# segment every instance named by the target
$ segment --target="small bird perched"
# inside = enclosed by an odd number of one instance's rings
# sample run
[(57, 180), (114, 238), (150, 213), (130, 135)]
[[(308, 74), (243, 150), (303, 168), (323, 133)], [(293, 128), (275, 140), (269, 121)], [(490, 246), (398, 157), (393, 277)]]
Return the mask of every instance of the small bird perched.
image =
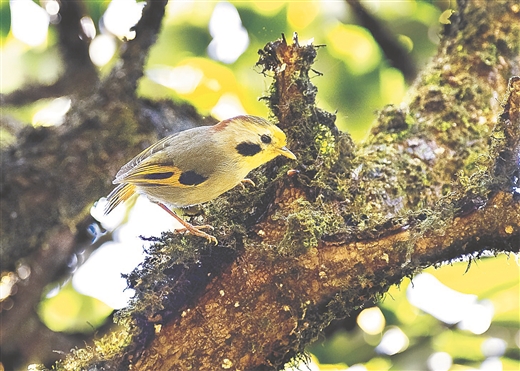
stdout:
[(177, 208), (185, 207), (210, 201), (244, 181), (252, 182), (244, 178), (250, 171), (280, 155), (296, 160), (295, 156), (286, 146), (286, 135), (280, 128), (260, 117), (244, 115), (224, 120), (213, 126), (198, 127), (180, 132), (164, 138), (146, 149), (121, 168), (117, 174), (113, 183), (118, 185), (107, 197), (108, 202), (105, 208), (105, 214), (110, 213), (115, 207), (128, 199), (135, 193), (146, 195), (152, 202), (156, 203), (181, 223), (184, 228), (180, 231), (188, 231), (194, 235), (206, 238), (212, 242), (217, 243), (216, 238), (200, 230), (211, 226), (194, 226), (185, 221), (164, 204)]

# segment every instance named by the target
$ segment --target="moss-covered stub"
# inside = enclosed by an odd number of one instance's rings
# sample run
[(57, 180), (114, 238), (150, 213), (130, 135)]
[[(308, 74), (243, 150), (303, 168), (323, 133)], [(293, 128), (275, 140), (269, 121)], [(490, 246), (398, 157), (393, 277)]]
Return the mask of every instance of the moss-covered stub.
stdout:
[(318, 194), (328, 199), (340, 200), (346, 198), (349, 186), (339, 179), (338, 173), (348, 173), (355, 146), (347, 133), (340, 133), (335, 124), (335, 115), (320, 109), (314, 104), (317, 90), (310, 80), (309, 74), (317, 54), (317, 47), (311, 44), (300, 46), (296, 34), (290, 46), (284, 38), (268, 43), (263, 50), (259, 51), (260, 58), (257, 64), (261, 66), (264, 72), (268, 71), (273, 73), (273, 80), (267, 100), (272, 111), (288, 134), (290, 148), (295, 152), (298, 158), (298, 182), (300, 187), (308, 188), (308, 193), (313, 200)]
[(311, 44), (300, 46), (296, 33), (293, 38), (293, 44), (289, 45), (282, 33), (282, 38), (267, 44), (263, 49), (259, 50), (260, 58), (256, 65), (261, 67), (263, 73), (268, 72), (273, 72), (275, 77), (269, 96), (267, 99), (272, 112), (278, 117), (283, 128), (291, 126), (290, 121), (286, 120), (293, 114), (304, 115), (308, 105), (314, 105), (317, 92), (317, 88), (311, 83), (308, 75), (317, 54), (317, 47)]

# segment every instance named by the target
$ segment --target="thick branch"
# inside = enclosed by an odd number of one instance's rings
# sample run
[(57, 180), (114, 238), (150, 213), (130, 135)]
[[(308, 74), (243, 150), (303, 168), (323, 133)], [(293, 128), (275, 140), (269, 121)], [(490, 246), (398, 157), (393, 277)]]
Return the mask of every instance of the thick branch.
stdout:
[[(166, 370), (183, 369), (212, 370), (221, 368), (234, 370), (277, 369), (319, 333), (338, 313), (348, 314), (352, 308), (363, 304), (421, 267), (491, 248), (518, 252), (520, 233), (520, 208), (510, 194), (499, 193), (483, 209), (463, 218), (455, 218), (446, 227), (447, 235), (435, 230), (426, 231), (421, 237), (414, 231), (406, 231), (376, 240), (334, 244), (325, 243), (299, 256), (279, 257), (273, 260), (271, 254), (261, 251), (248, 250), (238, 261), (211, 283), (196, 304), (185, 309), (181, 316), (158, 333), (148, 349), (134, 366), (141, 370)], [(331, 308), (327, 311), (322, 311), (325, 304)]]

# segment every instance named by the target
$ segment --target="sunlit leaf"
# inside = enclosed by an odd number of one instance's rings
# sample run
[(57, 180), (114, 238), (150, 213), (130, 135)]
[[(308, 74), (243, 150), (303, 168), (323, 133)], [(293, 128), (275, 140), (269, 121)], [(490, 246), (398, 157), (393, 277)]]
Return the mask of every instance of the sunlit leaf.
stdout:
[(481, 348), (485, 339), (482, 337), (474, 336), (457, 331), (445, 331), (433, 339), (433, 346), (436, 351), (448, 352), (454, 359), (462, 359), (472, 361), (481, 361), (485, 359), (484, 355)]
[(43, 300), (38, 307), (38, 314), (47, 327), (54, 331), (65, 332), (85, 332), (90, 333), (95, 331), (95, 329), (106, 321), (107, 317), (114, 310), (102, 302), (94, 298), (80, 294), (74, 290), (69, 283), (61, 289), (57, 295)]
[(9, 3), (8, 1), (1, 1), (0, 4), (0, 37), (2, 41), (2, 45), (3, 44), (3, 40), (8, 34), (10, 30), (11, 24), (11, 13)]

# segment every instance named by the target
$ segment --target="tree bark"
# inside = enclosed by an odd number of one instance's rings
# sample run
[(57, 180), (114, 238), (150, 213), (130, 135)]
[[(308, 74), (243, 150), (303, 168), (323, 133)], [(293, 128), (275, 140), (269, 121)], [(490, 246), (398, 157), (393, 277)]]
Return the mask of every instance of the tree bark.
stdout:
[[(219, 245), (215, 247), (202, 245), (201, 239), (168, 234), (156, 239), (145, 262), (127, 278), (137, 293), (131, 306), (117, 314), (121, 329), (102, 339), (93, 347), (74, 351), (58, 366), (64, 369), (91, 368), (153, 370), (277, 370), (307, 346), (331, 320), (345, 316), (366, 302), (377, 300), (389, 287), (425, 267), (467, 256), (475, 258), (484, 252), (518, 252), (520, 248), (520, 78), (512, 76), (520, 72), (520, 8), (512, 1), (488, 2), (485, 9), (476, 1), (459, 1), (459, 8), (445, 32), (437, 55), (417, 79), (403, 105), (384, 107), (367, 141), (357, 146), (334, 126), (334, 116), (315, 106), (316, 89), (308, 78), (318, 47), (280, 40), (268, 44), (260, 53), (259, 66), (274, 79), (266, 100), (289, 139), (289, 146), (298, 156), (298, 165), (293, 169), (281, 158), (252, 173), (257, 188), (245, 191), (237, 189), (204, 206), (204, 222), (215, 226)], [(38, 255), (47, 249), (62, 249), (62, 256), (70, 256), (78, 242), (90, 202), (108, 191), (111, 176), (136, 148), (149, 142), (153, 128), (141, 118), (144, 104), (156, 113), (152, 105), (127, 92), (135, 87), (144, 59), (135, 66), (126, 62), (106, 80), (115, 85), (120, 75), (132, 78), (119, 88), (104, 84), (87, 105), (80, 105), (69, 115), (68, 124), (56, 133), (31, 128), (2, 161), (3, 174), (0, 190), (2, 201), (2, 246), (6, 246), (11, 266), (28, 253), (16, 252), (16, 246), (28, 245)], [(164, 5), (151, 1), (146, 11), (159, 13)], [(106, 95), (118, 89), (123, 95)], [(29, 229), (31, 238), (20, 237)]]

